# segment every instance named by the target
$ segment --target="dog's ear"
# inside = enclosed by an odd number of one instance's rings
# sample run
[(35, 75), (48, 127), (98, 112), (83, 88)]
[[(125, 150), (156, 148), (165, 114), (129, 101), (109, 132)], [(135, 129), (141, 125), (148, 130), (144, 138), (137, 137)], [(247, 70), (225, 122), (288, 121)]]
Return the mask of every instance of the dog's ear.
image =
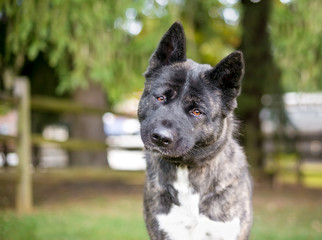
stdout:
[(186, 43), (184, 30), (182, 26), (179, 22), (175, 22), (163, 36), (157, 48), (153, 54), (152, 54), (146, 74), (147, 74), (152, 70), (156, 69), (162, 66), (172, 64), (172, 63), (186, 61)]
[(215, 85), (216, 88), (220, 89), (223, 93), (223, 98), (224, 102), (229, 110), (232, 110), (237, 107), (236, 97), (240, 94), (241, 86), (241, 81), (244, 74), (244, 59), (242, 51), (235, 51), (226, 57), (222, 60), (213, 68), (205, 73), (206, 78)]

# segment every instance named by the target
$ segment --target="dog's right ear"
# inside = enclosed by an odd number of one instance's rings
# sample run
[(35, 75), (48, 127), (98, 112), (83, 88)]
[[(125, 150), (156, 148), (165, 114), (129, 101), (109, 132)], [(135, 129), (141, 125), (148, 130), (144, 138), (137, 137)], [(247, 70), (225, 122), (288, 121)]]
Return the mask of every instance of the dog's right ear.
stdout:
[(171, 64), (177, 62), (181, 62), (186, 61), (186, 42), (184, 30), (180, 22), (175, 22), (163, 36), (157, 48), (151, 57), (147, 71), (144, 75), (147, 75), (153, 70), (163, 66)]

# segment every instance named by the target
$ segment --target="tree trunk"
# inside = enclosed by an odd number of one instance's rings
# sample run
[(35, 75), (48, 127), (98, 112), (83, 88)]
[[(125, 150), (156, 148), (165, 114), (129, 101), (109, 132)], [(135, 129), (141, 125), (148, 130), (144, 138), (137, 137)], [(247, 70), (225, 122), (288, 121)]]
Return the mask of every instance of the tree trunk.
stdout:
[[(103, 128), (102, 116), (95, 114), (87, 115), (72, 115), (72, 120), (70, 124), (71, 136), (73, 138), (82, 138), (90, 140), (105, 141), (106, 136), (105, 136)], [(100, 86), (100, 85), (90, 82), (88, 89), (80, 89), (76, 90), (73, 97), (73, 101), (82, 104), (86, 106), (91, 106), (97, 108), (106, 108), (107, 103), (105, 94)], [(70, 165), (85, 166), (107, 166), (107, 156), (106, 152), (92, 152), (80, 151), (78, 152), (71, 152), (70, 159)]]
[(249, 0), (242, 0), (244, 14), (242, 23), (243, 29), (242, 42), (240, 48), (244, 53), (246, 69), (243, 84), (242, 94), (239, 98), (239, 106), (237, 110), (237, 115), (242, 122), (242, 135), (249, 161), (253, 168), (262, 168), (264, 159), (261, 147), (262, 145), (262, 138), (260, 126), (259, 113), (262, 107), (261, 98), (264, 94), (281, 94), (280, 79), (280, 74), (279, 69), (274, 65), (271, 49), (271, 45), (268, 30), (268, 25), (272, 2), (271, 0), (264, 0), (254, 3)]

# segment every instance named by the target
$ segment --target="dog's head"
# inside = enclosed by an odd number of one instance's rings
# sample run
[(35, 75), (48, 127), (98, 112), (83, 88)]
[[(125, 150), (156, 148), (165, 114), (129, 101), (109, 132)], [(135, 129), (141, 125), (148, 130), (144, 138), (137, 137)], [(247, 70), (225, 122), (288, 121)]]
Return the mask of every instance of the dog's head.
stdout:
[(141, 137), (147, 149), (158, 153), (171, 161), (184, 161), (197, 154), (202, 155), (207, 154), (205, 148), (218, 145), (225, 140), (223, 136), (227, 135), (227, 125), (226, 120), (237, 106), (236, 99), (240, 92), (241, 81), (244, 71), (244, 63), (242, 53), (238, 51), (234, 52), (225, 58), (214, 67), (196, 63), (186, 58), (186, 44), (184, 31), (182, 25), (176, 21), (163, 36), (156, 50), (152, 55), (145, 76), (146, 80), (138, 111), (138, 115), (141, 126)]

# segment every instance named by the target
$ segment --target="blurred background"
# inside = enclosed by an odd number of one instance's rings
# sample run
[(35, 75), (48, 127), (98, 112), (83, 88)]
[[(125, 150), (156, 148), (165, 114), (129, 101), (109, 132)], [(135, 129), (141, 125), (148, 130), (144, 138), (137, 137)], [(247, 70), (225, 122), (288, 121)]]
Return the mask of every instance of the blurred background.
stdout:
[(144, 86), (143, 74), (147, 67), (148, 60), (162, 36), (174, 21), (180, 21), (185, 29), (187, 40), (187, 56), (197, 62), (215, 65), (225, 56), (237, 49), (244, 51), (246, 69), (236, 115), (240, 122), (239, 140), (245, 148), (254, 180), (254, 225), (250, 239), (322, 239), (322, 4), (320, 0), (127, 0), (120, 1), (87, 0), (1, 0), (0, 5), (0, 240), (34, 239), (148, 239), (142, 216), (142, 194), (145, 164), (136, 116), (137, 105)]

